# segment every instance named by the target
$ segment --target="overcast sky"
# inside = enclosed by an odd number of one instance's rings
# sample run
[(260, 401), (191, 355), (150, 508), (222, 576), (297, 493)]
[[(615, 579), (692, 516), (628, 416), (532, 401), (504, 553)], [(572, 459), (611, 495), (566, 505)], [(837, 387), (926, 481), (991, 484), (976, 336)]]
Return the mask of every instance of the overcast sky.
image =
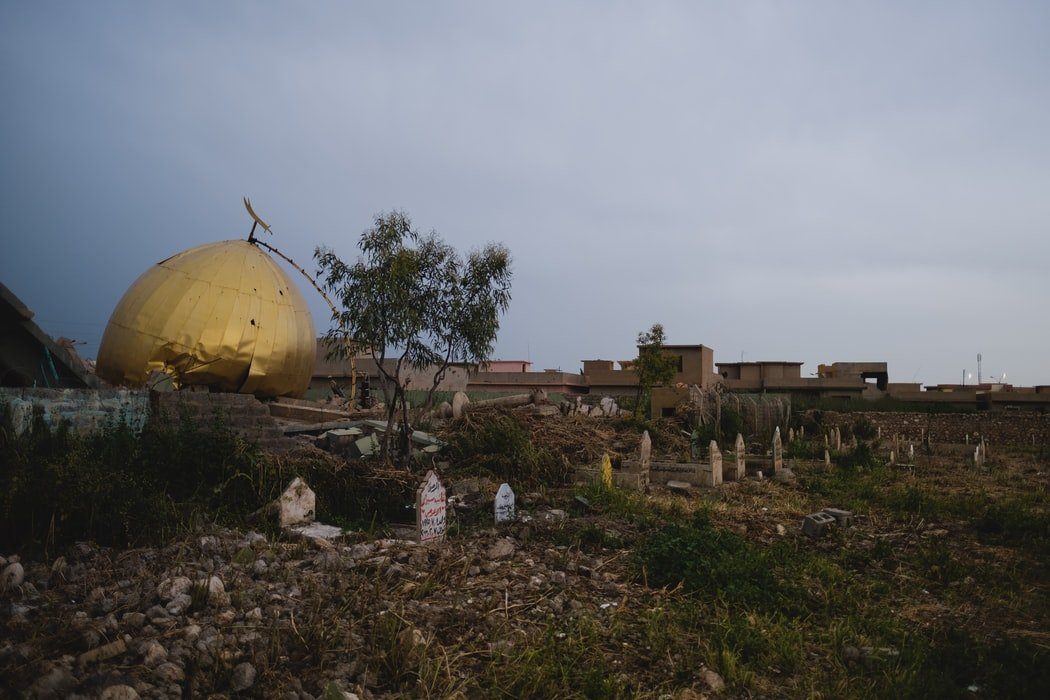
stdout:
[[(636, 334), (659, 320), (673, 342), (713, 346), (716, 360), (804, 360), (807, 374), (820, 362), (886, 360), (892, 381), (957, 382), (983, 352), (985, 376), (1005, 372), (1013, 384), (1050, 382), (1050, 2), (832, 2), (273, 3), (0, 2), (0, 279), (30, 306), (45, 331), (87, 341), (83, 354), (93, 357), (109, 314), (130, 283), (151, 264), (192, 245), (247, 235), (250, 223), (240, 201), (247, 194), (277, 233), (273, 242), (304, 263), (319, 243), (353, 258), (357, 237), (377, 212), (398, 208), (462, 249), (500, 240), (514, 255), (513, 297), (495, 355), (577, 372), (582, 358), (630, 359)], [(328, 327), (325, 303), (305, 288), (319, 329)]]

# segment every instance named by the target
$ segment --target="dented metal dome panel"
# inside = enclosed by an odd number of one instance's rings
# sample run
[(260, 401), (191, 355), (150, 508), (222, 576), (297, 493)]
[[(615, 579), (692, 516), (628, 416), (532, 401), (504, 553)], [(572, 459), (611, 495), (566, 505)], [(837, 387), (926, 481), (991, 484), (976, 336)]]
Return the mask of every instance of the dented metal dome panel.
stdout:
[(153, 266), (134, 282), (117, 305), (104, 332), (97, 359), (96, 373), (111, 383), (141, 387), (157, 369), (171, 376), (177, 386), (206, 385), (215, 390), (255, 394), (260, 397), (301, 396), (309, 386), (315, 355), (315, 330), (307, 304), (298, 288), (273, 259), (248, 240), (231, 240), (199, 246), (175, 255)]

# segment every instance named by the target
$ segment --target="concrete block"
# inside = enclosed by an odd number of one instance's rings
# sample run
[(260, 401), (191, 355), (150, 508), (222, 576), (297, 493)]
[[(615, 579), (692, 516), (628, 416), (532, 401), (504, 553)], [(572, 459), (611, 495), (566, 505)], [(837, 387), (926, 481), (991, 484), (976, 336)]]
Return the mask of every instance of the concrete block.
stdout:
[(802, 529), (803, 534), (815, 539), (823, 536), (830, 527), (836, 523), (835, 518), (830, 514), (823, 512), (818, 512), (809, 515), (803, 520)]
[(848, 527), (853, 524), (854, 514), (850, 511), (830, 507), (828, 508), (824, 508), (821, 512), (832, 516), (840, 527)]

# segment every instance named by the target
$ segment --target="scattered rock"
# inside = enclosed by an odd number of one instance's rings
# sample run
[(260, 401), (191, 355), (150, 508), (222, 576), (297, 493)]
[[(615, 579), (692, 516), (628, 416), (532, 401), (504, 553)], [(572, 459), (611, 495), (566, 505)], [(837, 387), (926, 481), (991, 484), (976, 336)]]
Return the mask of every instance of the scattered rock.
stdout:
[(231, 677), (230, 684), (231, 689), (235, 692), (240, 692), (246, 690), (254, 685), (256, 676), (256, 669), (251, 663), (243, 662), (234, 667)]
[(507, 558), (513, 555), (516, 547), (513, 541), (507, 538), (503, 538), (494, 543), (487, 551), (487, 557), (491, 560), (499, 560)]
[(136, 700), (140, 697), (137, 691), (129, 685), (119, 684), (121, 685), (111, 685), (104, 689), (100, 695), (100, 700)]
[(168, 602), (180, 595), (188, 593), (192, 586), (192, 582), (189, 578), (182, 576), (178, 576), (173, 578), (166, 578), (157, 586), (157, 595), (163, 602)]
[(35, 681), (30, 689), (30, 696), (37, 698), (63, 698), (67, 696), (76, 684), (76, 680), (69, 670), (60, 666), (56, 666)]
[(195, 584), (198, 588), (206, 590), (208, 604), (217, 607), (227, 607), (230, 603), (229, 594), (225, 592), (224, 584), (220, 578), (216, 576), (210, 576), (209, 578), (200, 580)]
[(166, 683), (175, 683), (183, 681), (185, 677), (183, 669), (174, 663), (170, 662), (166, 662), (158, 666), (154, 671), (155, 675), (162, 681)]
[(16, 561), (7, 565), (0, 574), (0, 593), (5, 593), (22, 585), (24, 581), (24, 569), (21, 563)]
[(721, 692), (725, 687), (725, 683), (721, 675), (711, 669), (705, 668), (702, 672), (702, 678), (705, 684), (714, 692)]
[(150, 641), (141, 652), (143, 657), (143, 663), (148, 667), (154, 667), (159, 665), (163, 662), (167, 660), (168, 652), (161, 644), (156, 641)]
[(94, 662), (103, 661), (126, 652), (127, 648), (123, 638), (110, 643), (90, 650), (81, 654), (77, 659), (78, 664), (82, 667)]
[(796, 480), (796, 476), (791, 468), (785, 467), (775, 471), (773, 475), (773, 480), (782, 483), (794, 483)]

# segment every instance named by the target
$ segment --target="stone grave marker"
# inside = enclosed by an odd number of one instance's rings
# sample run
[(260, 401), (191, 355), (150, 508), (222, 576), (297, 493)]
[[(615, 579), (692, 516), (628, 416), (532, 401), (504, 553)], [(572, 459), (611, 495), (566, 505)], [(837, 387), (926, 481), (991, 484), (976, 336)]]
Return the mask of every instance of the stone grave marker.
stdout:
[(841, 432), (837, 426), (834, 429), (834, 443), (836, 451), (841, 451)]
[(416, 506), (417, 526), (419, 541), (423, 543), (444, 540), (447, 524), (447, 507), (446, 490), (435, 472), (431, 469), (426, 475), (416, 494)]
[(772, 461), (774, 474), (778, 471), (783, 468), (783, 450), (779, 427), (775, 429), (773, 440), (773, 450), (772, 448), (773, 457)]
[(650, 436), (647, 430), (644, 431), (640, 440), (639, 447), (640, 474), (639, 487), (643, 491), (648, 488), (650, 481), (650, 472), (652, 445)]
[(909, 462), (913, 462), (914, 460), (914, 445), (910, 443), (909, 446), (909, 453), (908, 451)]
[(826, 467), (830, 467), (831, 463), (830, 454), (828, 449), (824, 449), (824, 463)]
[(805, 426), (803, 425), (804, 426), (800, 426), (800, 439), (805, 439)]
[(738, 433), (734, 444), (733, 455), (733, 462), (724, 473), (725, 480), (730, 481), (739, 480), (743, 479), (746, 473), (745, 453), (746, 449), (742, 435)]
[(795, 432), (793, 428), (789, 428), (789, 443), (793, 443), (795, 440)]
[(494, 517), (497, 524), (506, 522), (510, 522), (516, 519), (516, 501), (514, 493), (508, 483), (502, 483), (496, 493), (494, 505)]
[(613, 477), (611, 460), (608, 453), (604, 453), (602, 459), (600, 470), (600, 477), (602, 485), (606, 488), (611, 488), (613, 485)]
[(701, 477), (704, 485), (710, 487), (715, 487), (719, 486), (723, 483), (722, 464), (722, 456), (716, 441), (712, 440), (709, 445), (709, 462), (701, 467)]

